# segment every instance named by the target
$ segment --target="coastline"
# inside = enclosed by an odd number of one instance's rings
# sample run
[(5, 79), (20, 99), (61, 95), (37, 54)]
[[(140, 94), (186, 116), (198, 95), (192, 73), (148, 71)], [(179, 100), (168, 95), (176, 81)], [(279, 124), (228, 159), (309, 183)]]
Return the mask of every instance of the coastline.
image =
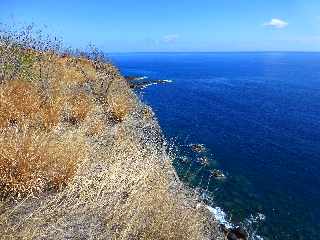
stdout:
[(0, 231), (3, 239), (11, 238), (44, 239), (88, 238), (101, 239), (225, 239), (218, 223), (193, 190), (189, 189), (178, 179), (170, 158), (166, 151), (166, 144), (159, 125), (151, 108), (142, 103), (131, 90), (125, 79), (114, 66), (109, 64), (103, 71), (97, 72), (99, 89), (94, 85), (85, 85), (85, 91), (91, 95), (101, 95), (108, 93), (106, 97), (108, 103), (114, 103), (120, 100), (127, 112), (126, 116), (121, 116), (121, 121), (111, 116), (107, 116), (105, 128), (99, 130), (98, 134), (88, 135), (83, 133), (95, 121), (105, 118), (105, 113), (101, 104), (96, 104), (89, 117), (77, 129), (63, 124), (54, 129), (59, 133), (73, 130), (83, 137), (89, 150), (85, 160), (80, 165), (72, 181), (61, 191), (57, 193), (44, 193), (39, 196), (27, 198), (20, 202), (1, 206), (1, 216)]

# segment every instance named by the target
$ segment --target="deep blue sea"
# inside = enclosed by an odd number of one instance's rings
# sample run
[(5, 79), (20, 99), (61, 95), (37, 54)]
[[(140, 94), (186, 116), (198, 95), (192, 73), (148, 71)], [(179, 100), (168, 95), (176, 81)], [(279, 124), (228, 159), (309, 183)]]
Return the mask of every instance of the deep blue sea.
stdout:
[[(222, 208), (234, 223), (251, 223), (254, 230), (265, 239), (297, 239), (320, 240), (320, 53), (131, 53), (129, 54), (109, 54), (110, 58), (120, 69), (124, 75), (137, 76), (145, 76), (153, 80), (172, 80), (171, 83), (153, 85), (139, 92), (141, 99), (153, 108), (168, 141), (174, 143), (178, 152), (175, 164), (181, 179), (193, 186), (207, 190), (214, 195), (214, 203)], [(200, 143), (206, 145), (207, 151), (198, 155), (190, 150), (189, 144)], [(224, 180), (209, 178), (211, 169), (221, 169), (228, 177)], [(199, 157), (208, 157), (210, 166), (203, 167), (199, 164)]]

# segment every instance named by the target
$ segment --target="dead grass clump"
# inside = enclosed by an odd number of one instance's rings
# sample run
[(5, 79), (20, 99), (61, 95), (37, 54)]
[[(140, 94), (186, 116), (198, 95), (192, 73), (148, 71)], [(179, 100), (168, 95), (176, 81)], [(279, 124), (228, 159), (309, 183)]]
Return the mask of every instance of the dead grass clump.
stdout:
[(106, 126), (105, 122), (101, 119), (96, 120), (98, 121), (93, 121), (90, 125), (87, 131), (87, 135), (92, 136), (100, 135), (106, 127)]
[(114, 195), (113, 199), (109, 201), (107, 209), (108, 213), (105, 220), (107, 231), (116, 239), (149, 239), (187, 240), (191, 239), (198, 240), (208, 239), (205, 232), (205, 216), (196, 209), (197, 201), (174, 179), (174, 171), (169, 159), (164, 152), (160, 153), (155, 142), (149, 141), (144, 144), (140, 134), (144, 134), (130, 125), (126, 125), (127, 121), (122, 124), (117, 126), (116, 136), (113, 151), (113, 157), (108, 157), (109, 162), (108, 171), (108, 179), (106, 179), (105, 191)]
[(61, 84), (71, 86), (80, 85), (80, 86), (89, 81), (95, 81), (97, 78), (96, 74), (96, 70), (92, 62), (86, 59), (81, 58), (77, 57), (73, 57), (69, 56), (63, 57), (56, 56), (54, 63), (56, 69), (55, 76), (51, 81), (58, 82)]
[(85, 157), (85, 146), (81, 138), (69, 135), (59, 137), (53, 134), (28, 129), (8, 128), (0, 131), (0, 183), (1, 187), (0, 196), (3, 200), (11, 197), (17, 199), (30, 194), (36, 194), (46, 190), (55, 189), (59, 189), (66, 185), (69, 180), (73, 177), (77, 168), (77, 164)]
[(137, 178), (143, 179), (142, 184), (136, 190), (122, 193), (122, 204), (112, 213), (107, 221), (107, 225), (111, 232), (119, 239), (143, 239), (147, 240), (154, 239), (173, 240), (206, 239), (204, 232), (205, 220), (203, 214), (199, 212), (196, 208), (192, 208), (189, 204), (190, 199), (188, 199), (180, 193), (173, 193), (167, 178), (163, 173), (161, 168), (156, 173), (154, 168), (149, 171), (137, 176)]
[(62, 112), (65, 106), (66, 101), (66, 97), (59, 96), (60, 93), (54, 93), (52, 97), (50, 96), (46, 99), (45, 93), (40, 90), (39, 85), (34, 84), (21, 80), (12, 80), (0, 86), (0, 128), (11, 126), (22, 126), (29, 125), (38, 128), (44, 127), (49, 130), (58, 125), (58, 124), (61, 119)]
[(37, 91), (31, 84), (21, 80), (13, 80), (0, 87), (0, 127), (5, 127), (12, 123), (19, 124), (23, 123), (26, 119), (31, 120), (35, 120), (39, 111), (42, 102), (40, 94)]
[(109, 92), (106, 97), (106, 100), (109, 112), (110, 112), (114, 119), (118, 121), (118, 122), (122, 122), (129, 113), (133, 111), (136, 105), (136, 101), (135, 97), (128, 87), (123, 80), (123, 82), (122, 82), (118, 80), (112, 83), (110, 89), (109, 87)]
[(63, 108), (64, 110), (64, 105), (65, 103), (63, 99), (61, 99), (59, 98), (44, 104), (42, 108), (42, 121), (44, 128), (50, 130), (54, 127), (57, 126), (61, 119)]
[(83, 93), (79, 93), (71, 97), (69, 101), (70, 107), (70, 113), (69, 118), (76, 122), (82, 122), (86, 118), (93, 107), (93, 103), (89, 96)]
[(85, 58), (81, 58), (81, 57), (77, 59), (77, 63), (79, 67), (77, 68), (84, 74), (86, 78), (86, 80), (92, 81), (96, 81), (97, 79), (96, 69), (94, 63), (91, 61)]
[(116, 120), (120, 122), (124, 120), (129, 111), (129, 107), (127, 101), (128, 100), (124, 97), (120, 97), (116, 99), (115, 99), (111, 102), (109, 102), (111, 113), (115, 119)]

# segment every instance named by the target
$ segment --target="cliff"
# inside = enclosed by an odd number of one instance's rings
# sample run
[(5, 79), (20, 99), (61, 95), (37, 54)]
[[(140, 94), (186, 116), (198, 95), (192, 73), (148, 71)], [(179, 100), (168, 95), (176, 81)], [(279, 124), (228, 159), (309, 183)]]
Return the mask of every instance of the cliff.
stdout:
[[(1, 58), (5, 71), (1, 72), (0, 98), (0, 239), (224, 239), (219, 230), (218, 225), (196, 194), (178, 179), (166, 149), (166, 144), (152, 109), (141, 102), (131, 90), (126, 81), (112, 64), (85, 58), (23, 48), (14, 45), (1, 49)], [(18, 68), (12, 58), (20, 60)]]

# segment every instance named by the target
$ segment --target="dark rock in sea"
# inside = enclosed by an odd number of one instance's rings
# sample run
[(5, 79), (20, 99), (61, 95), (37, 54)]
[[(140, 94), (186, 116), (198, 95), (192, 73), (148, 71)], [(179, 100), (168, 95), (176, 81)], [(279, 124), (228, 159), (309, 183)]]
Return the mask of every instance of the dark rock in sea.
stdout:
[(206, 149), (204, 145), (202, 144), (192, 144), (191, 147), (194, 152), (201, 153), (205, 151), (206, 151)]
[(217, 179), (225, 179), (226, 178), (225, 174), (220, 170), (216, 169), (211, 171), (212, 176), (216, 178)]
[(150, 80), (146, 77), (127, 76), (126, 76), (125, 78), (127, 82), (128, 83), (130, 88), (135, 89), (139, 89), (144, 88), (151, 85), (156, 84), (162, 84), (170, 82), (171, 81), (165, 80)]
[(167, 83), (172, 81), (166, 80), (157, 80), (154, 82), (159, 83)]
[(229, 230), (224, 224), (220, 224), (219, 227), (221, 232), (223, 232), (226, 236), (228, 234)]
[(237, 238), (240, 239), (246, 240), (248, 238), (248, 234), (246, 230), (240, 226), (237, 226), (237, 227), (231, 230), (230, 232), (236, 235)]
[(246, 230), (242, 227), (241, 226), (237, 226), (231, 229), (226, 227), (225, 225), (221, 224), (220, 227), (220, 231), (224, 233), (226, 237), (226, 239), (231, 240), (247, 240), (248, 238), (248, 234)]
[(181, 156), (180, 159), (181, 162), (184, 163), (188, 163), (189, 161), (189, 159), (185, 156)]
[(128, 81), (133, 81), (139, 78), (135, 76), (125, 76), (124, 78)]
[(137, 81), (140, 79), (141, 79), (141, 78), (134, 76), (126, 76), (124, 77), (128, 84), (130, 88), (139, 88), (137, 87), (144, 84), (142, 83)]
[(143, 88), (150, 84), (149, 82), (141, 82), (137, 83), (139, 82), (135, 83), (131, 82), (130, 81), (129, 86), (131, 89), (136, 89)]
[(209, 161), (208, 157), (201, 157), (197, 159), (200, 163), (201, 165), (208, 166), (209, 165)]
[(227, 234), (227, 239), (230, 240), (240, 240), (238, 238), (234, 233), (230, 232)]

